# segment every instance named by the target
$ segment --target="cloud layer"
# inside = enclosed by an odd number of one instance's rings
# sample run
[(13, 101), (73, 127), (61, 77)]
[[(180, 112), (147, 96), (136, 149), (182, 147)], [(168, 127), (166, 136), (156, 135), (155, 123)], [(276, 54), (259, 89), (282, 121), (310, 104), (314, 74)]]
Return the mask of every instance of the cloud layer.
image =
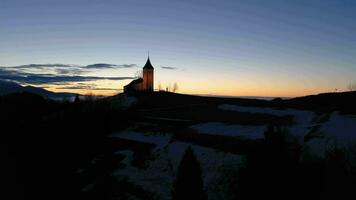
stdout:
[(163, 66), (160, 68), (170, 70), (175, 70), (179, 68), (176, 67)]
[(102, 71), (109, 70), (124, 68), (130, 68), (139, 67), (135, 64), (119, 64), (121, 65), (114, 64), (98, 63), (96, 64), (87, 65), (79, 66), (81, 65), (58, 64), (32, 64), (15, 66), (7, 67), (0, 67), (0, 80), (14, 81), (21, 84), (44, 85), (58, 85), (57, 89), (77, 89), (100, 90), (115, 90), (112, 88), (101, 87), (96, 85), (92, 85), (82, 82), (87, 82), (101, 80), (128, 80), (133, 79), (133, 77), (127, 76), (116, 76), (112, 77), (110, 73), (109, 76), (93, 76), (93, 72), (97, 73), (97, 70), (104, 70), (99, 72), (103, 75)]
[(102, 63), (99, 63), (95, 64), (89, 65), (82, 67), (85, 68), (94, 69), (111, 68), (111, 69), (114, 68), (127, 68), (138, 67), (138, 65), (134, 64), (123, 64), (119, 65), (111, 64)]
[[(15, 81), (20, 83), (35, 84), (48, 84), (66, 82), (82, 82), (86, 81), (105, 80), (122, 80), (133, 79), (133, 77), (110, 77), (88, 76), (76, 76), (70, 75), (72, 76), (64, 75), (42, 74), (37, 74), (21, 72), (13, 70), (5, 69), (1, 69), (0, 67), (0, 80), (4, 80)], [(66, 74), (67, 72), (62, 71), (61, 74)]]

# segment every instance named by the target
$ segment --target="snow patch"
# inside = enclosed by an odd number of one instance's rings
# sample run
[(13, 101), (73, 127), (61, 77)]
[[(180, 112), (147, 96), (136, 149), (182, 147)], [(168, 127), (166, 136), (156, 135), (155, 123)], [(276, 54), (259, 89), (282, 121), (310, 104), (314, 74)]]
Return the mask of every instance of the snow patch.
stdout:
[(333, 112), (330, 116), (329, 120), (322, 125), (318, 131), (322, 137), (312, 139), (306, 143), (307, 147), (312, 155), (315, 155), (319, 157), (324, 157), (326, 152), (331, 149), (335, 147), (343, 148), (346, 150), (351, 149), (355, 146), (356, 142), (356, 116), (352, 115), (342, 115), (337, 112)]
[(234, 111), (242, 112), (255, 113), (264, 114), (268, 114), (278, 116), (292, 116), (295, 123), (295, 124), (286, 127), (288, 128), (290, 133), (295, 136), (300, 140), (305, 136), (309, 129), (309, 125), (311, 124), (313, 119), (315, 116), (314, 112), (301, 110), (291, 109), (284, 109), (282, 110), (274, 108), (266, 107), (250, 107), (235, 105), (225, 104), (223, 104), (218, 106), (219, 109)]
[(354, 142), (356, 138), (356, 116), (354, 115), (342, 115), (338, 113), (332, 113), (328, 121), (323, 124), (320, 130), (320, 132), (324, 134), (325, 136), (334, 138), (343, 143)]
[(208, 148), (183, 142), (170, 142), (172, 135), (170, 134), (149, 134), (134, 132), (124, 132), (126, 133), (115, 134), (116, 137), (157, 144), (161, 148), (156, 148), (152, 155), (153, 159), (149, 160), (146, 164), (147, 168), (141, 169), (135, 167), (131, 165), (133, 153), (131, 150), (121, 151), (115, 152), (118, 154), (123, 154), (127, 156), (122, 162), (127, 165), (124, 168), (116, 170), (113, 174), (116, 176), (127, 176), (129, 181), (141, 186), (146, 190), (154, 193), (157, 195), (157, 199), (171, 199), (171, 188), (175, 178), (180, 162), (185, 151), (190, 146), (191, 146), (197, 158), (200, 162), (202, 169), (202, 174), (205, 188), (207, 189), (209, 193), (216, 179), (221, 176), (221, 172), (225, 165), (233, 165), (237, 167), (241, 164), (242, 160), (241, 156), (223, 152), (210, 148)]

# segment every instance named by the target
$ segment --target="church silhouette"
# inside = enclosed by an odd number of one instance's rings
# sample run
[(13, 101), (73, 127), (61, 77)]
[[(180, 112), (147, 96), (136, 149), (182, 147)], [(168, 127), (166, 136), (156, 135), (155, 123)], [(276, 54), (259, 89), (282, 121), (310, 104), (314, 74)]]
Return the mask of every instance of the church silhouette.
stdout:
[(128, 85), (124, 86), (124, 92), (126, 93), (145, 92), (153, 92), (154, 88), (154, 68), (151, 63), (149, 57), (148, 58), (143, 68), (143, 74), (142, 78), (134, 79), (136, 80), (131, 81)]

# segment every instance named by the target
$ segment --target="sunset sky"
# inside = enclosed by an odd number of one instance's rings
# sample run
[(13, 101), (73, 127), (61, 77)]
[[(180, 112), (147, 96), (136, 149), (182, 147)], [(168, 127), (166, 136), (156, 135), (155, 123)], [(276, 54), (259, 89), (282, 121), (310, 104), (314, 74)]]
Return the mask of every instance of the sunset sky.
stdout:
[(349, 83), (356, 81), (356, 1), (348, 0), (333, 1), (325, 0), (228, 0), (181, 0), (177, 1), (161, 0), (0, 0), (0, 79), (16, 81), (24, 85), (39, 86), (54, 91), (111, 95), (120, 92), (123, 86), (132, 80), (135, 74), (145, 64), (149, 50), (152, 64), (155, 68), (155, 88), (161, 85), (163, 89), (177, 82), (180, 93), (237, 96), (297, 96), (325, 92), (344, 91)]

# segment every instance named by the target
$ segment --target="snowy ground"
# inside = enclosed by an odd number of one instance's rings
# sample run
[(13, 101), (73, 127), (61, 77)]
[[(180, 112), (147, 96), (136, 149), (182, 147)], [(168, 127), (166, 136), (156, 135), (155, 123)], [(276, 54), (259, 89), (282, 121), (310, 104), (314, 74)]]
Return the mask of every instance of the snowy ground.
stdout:
[[(113, 172), (114, 176), (127, 176), (129, 181), (155, 194), (156, 199), (170, 199), (172, 186), (179, 164), (186, 149), (190, 146), (193, 148), (194, 152), (201, 164), (205, 189), (208, 193), (209, 199), (228, 199), (226, 190), (226, 186), (229, 176), (234, 176), (234, 170), (238, 170), (243, 161), (243, 156), (227, 153), (211, 148), (204, 147), (184, 142), (175, 141), (173, 135), (169, 133), (145, 133), (133, 131), (124, 131), (111, 135), (114, 137), (141, 142), (148, 143), (156, 145), (152, 152), (152, 159), (146, 160), (146, 168), (142, 169), (132, 165), (133, 153), (131, 150), (120, 151), (115, 153), (127, 155), (123, 162), (126, 166)], [(297, 137), (305, 150), (314, 156), (324, 157), (326, 151), (337, 144), (346, 147), (351, 151), (356, 153), (356, 116), (346, 115), (342, 115), (336, 112), (330, 113), (330, 117), (326, 120), (320, 120), (323, 115), (317, 115), (309, 111), (291, 109), (279, 110), (271, 108), (247, 107), (232, 105), (219, 105), (218, 109), (232, 110), (240, 112), (261, 113), (265, 113), (280, 116), (291, 115), (296, 123), (288, 127), (291, 134)], [(197, 124), (190, 127), (201, 133), (214, 135), (239, 136), (251, 139), (263, 138), (266, 126), (248, 126), (237, 124), (228, 124), (217, 122), (209, 122), (207, 123)], [(302, 138), (311, 131), (311, 127), (317, 127), (315, 134), (320, 137), (313, 138), (306, 142)]]
[(128, 150), (116, 152), (127, 156), (122, 162), (127, 166), (114, 172), (114, 175), (119, 176), (128, 176), (129, 181), (141, 186), (146, 190), (150, 191), (156, 194), (157, 199), (170, 199), (171, 195), (171, 187), (181, 159), (186, 149), (190, 146), (193, 148), (194, 152), (201, 164), (204, 183), (206, 189), (210, 197), (224, 195), (222, 194), (217, 194), (220, 190), (216, 188), (215, 180), (221, 179), (221, 173), (224, 173), (224, 169), (231, 166), (238, 168), (242, 161), (241, 156), (226, 153), (210, 148), (208, 148), (183, 142), (171, 141), (171, 134), (153, 134), (155, 135), (135, 132), (123, 132), (112, 135), (116, 137), (154, 144), (158, 145), (153, 152), (152, 160), (147, 161), (147, 168), (143, 169), (139, 169), (131, 165), (131, 163), (133, 152)]
[(356, 147), (356, 115), (342, 115), (336, 112), (330, 114), (329, 120), (321, 124), (317, 132), (321, 136), (311, 140), (306, 143), (306, 145), (311, 153), (317, 156), (322, 157), (324, 156), (325, 152), (335, 147), (342, 148), (346, 150), (350, 150)]
[[(235, 105), (224, 104), (217, 107), (221, 109), (242, 112), (254, 113), (265, 114), (269, 114), (277, 116), (292, 116), (295, 124), (287, 127), (290, 133), (295, 136), (301, 141), (304, 136), (309, 130), (310, 126), (315, 115), (314, 112), (291, 109), (280, 110), (272, 108), (252, 107), (247, 107)], [(253, 126), (234, 124), (228, 124), (216, 122), (209, 122), (207, 123), (197, 124), (190, 127), (201, 133), (217, 135), (234, 136), (238, 136), (243, 137), (249, 139), (256, 139), (264, 137), (264, 131), (266, 130), (266, 126)]]
[(345, 143), (352, 141), (356, 139), (356, 115), (342, 115), (337, 112), (333, 112), (335, 113), (332, 113), (328, 121), (324, 123), (321, 127), (320, 132), (324, 134), (327, 137), (336, 138), (336, 139)]
[[(317, 132), (321, 136), (318, 138), (314, 138), (304, 144), (311, 153), (321, 157), (323, 157), (326, 151), (336, 146), (349, 148), (351, 146), (355, 146), (356, 140), (356, 116), (352, 115), (342, 115), (337, 112), (331, 113), (329, 119), (324, 122), (314, 121), (319, 117), (313, 113), (314, 112), (292, 109), (286, 109), (282, 110), (266, 107), (247, 107), (235, 105), (224, 104), (217, 107), (221, 109), (242, 112), (272, 114), (270, 115), (282, 116), (289, 115), (293, 117), (295, 124), (287, 127), (290, 133), (297, 138), (299, 142), (303, 144), (304, 136), (308, 134), (313, 126), (319, 125), (320, 127)], [(264, 138), (265, 126), (251, 126), (235, 124), (228, 124), (216, 122), (209, 122), (190, 126), (192, 128), (200, 133), (217, 135), (234, 136), (239, 136), (250, 139)]]

